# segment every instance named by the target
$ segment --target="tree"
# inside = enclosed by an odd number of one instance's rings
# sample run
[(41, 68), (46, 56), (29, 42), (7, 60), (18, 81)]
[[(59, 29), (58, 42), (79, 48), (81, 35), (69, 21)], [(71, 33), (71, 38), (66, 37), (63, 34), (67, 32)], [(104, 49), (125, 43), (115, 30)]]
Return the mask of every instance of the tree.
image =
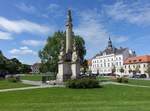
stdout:
[(149, 63), (145, 72), (148, 74), (149, 74), (150, 77), (150, 65)]
[(21, 66), (19, 68), (20, 73), (27, 73), (27, 74), (31, 72), (31, 66), (26, 64), (21, 64)]
[(116, 67), (114, 65), (112, 69), (112, 73), (113, 75), (116, 71)]
[(85, 59), (82, 64), (83, 71), (84, 75), (87, 70), (88, 68), (88, 61)]
[(124, 71), (125, 70), (121, 67), (119, 71), (121, 72), (121, 76), (124, 76), (122, 74)]
[(6, 64), (8, 61), (8, 60), (3, 54), (1, 50), (0, 51), (0, 72), (6, 72)]
[[(40, 71), (43, 72), (57, 72), (58, 70), (57, 64), (58, 62), (58, 57), (61, 45), (61, 40), (64, 40), (65, 42), (65, 32), (62, 32), (58, 31), (54, 33), (53, 36), (49, 36), (47, 40), (47, 43), (42, 50), (39, 51), (39, 56), (41, 59), (42, 65), (41, 63)], [(85, 44), (85, 43), (82, 37), (74, 35), (74, 38), (77, 44), (78, 44), (79, 54), (81, 61), (81, 63), (83, 63), (84, 57), (86, 53)]]
[(124, 70), (121, 66), (120, 71), (122, 74), (124, 71)]
[(134, 71), (136, 74), (139, 73), (140, 73), (139, 65), (138, 67), (137, 65)]

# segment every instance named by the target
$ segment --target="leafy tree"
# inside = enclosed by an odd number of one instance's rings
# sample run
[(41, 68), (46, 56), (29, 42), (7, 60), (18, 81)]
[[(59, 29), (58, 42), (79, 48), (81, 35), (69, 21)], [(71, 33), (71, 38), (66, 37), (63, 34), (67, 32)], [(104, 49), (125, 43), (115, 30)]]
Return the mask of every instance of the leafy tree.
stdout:
[[(58, 57), (61, 46), (61, 40), (64, 40), (65, 42), (65, 32), (62, 32), (58, 31), (54, 33), (53, 36), (49, 36), (47, 40), (47, 43), (42, 50), (39, 51), (39, 56), (41, 59), (42, 65), (41, 63), (40, 71), (43, 72), (57, 72), (58, 70), (58, 66), (57, 68), (58, 62)], [(82, 37), (74, 35), (74, 38), (77, 44), (78, 44), (79, 54), (81, 61), (81, 63), (83, 63), (84, 57), (86, 53), (85, 44), (84, 39), (83, 41)]]
[(150, 64), (148, 64), (147, 70), (145, 72), (150, 75)]
[(114, 65), (112, 69), (112, 73), (113, 75), (116, 71), (116, 67)]
[(121, 66), (120, 71), (122, 74), (124, 71), (124, 70)]
[(30, 73), (31, 71), (31, 66), (26, 64), (21, 64), (21, 66), (19, 68), (20, 73)]
[(139, 66), (136, 66), (135, 70), (133, 71), (136, 75), (136, 73), (140, 73), (140, 71)]
[(2, 72), (6, 71), (6, 64), (8, 61), (8, 60), (3, 54), (1, 50), (0, 53), (0, 72)]
[(7, 74), (6, 73), (12, 74), (23, 73), (29, 73), (30, 71), (30, 66), (25, 64), (22, 64), (17, 58), (7, 59), (2, 53), (2, 51), (0, 51), (0, 74), (5, 74), (3, 73)]
[(85, 59), (82, 64), (81, 63), (83, 70), (84, 75), (86, 71), (87, 71), (88, 67), (88, 61)]

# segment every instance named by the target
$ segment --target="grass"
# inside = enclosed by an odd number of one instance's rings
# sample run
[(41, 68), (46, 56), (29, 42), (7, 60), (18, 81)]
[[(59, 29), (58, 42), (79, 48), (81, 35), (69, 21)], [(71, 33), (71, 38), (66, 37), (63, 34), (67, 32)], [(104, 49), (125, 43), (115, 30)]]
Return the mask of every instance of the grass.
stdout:
[(7, 80), (0, 80), (0, 89), (5, 89), (14, 88), (27, 87), (32, 85), (21, 84), (23, 83), (20, 82), (16, 82), (18, 83), (11, 82)]
[(148, 88), (141, 88), (122, 86), (108, 85), (103, 88), (95, 89), (77, 89), (57, 88), (52, 88), (38, 89), (30, 90), (18, 91), (10, 92), (0, 93), (0, 111), (150, 111), (150, 93), (149, 95), (150, 89)]
[(150, 80), (143, 80), (133, 79), (129, 79), (129, 83), (127, 84), (139, 85), (150, 86)]
[(41, 81), (42, 80), (42, 76), (40, 75), (24, 75), (26, 76), (21, 76), (21, 80), (28, 80), (37, 81)]
[(109, 77), (99, 76), (98, 75), (97, 80), (102, 81), (107, 81), (111, 80), (112, 77)]
[[(129, 79), (127, 84), (140, 85), (146, 86), (150, 86), (150, 80), (146, 80), (134, 79)], [(113, 78), (111, 77), (105, 77), (101, 76), (101, 77), (96, 78), (101, 81), (112, 81)]]

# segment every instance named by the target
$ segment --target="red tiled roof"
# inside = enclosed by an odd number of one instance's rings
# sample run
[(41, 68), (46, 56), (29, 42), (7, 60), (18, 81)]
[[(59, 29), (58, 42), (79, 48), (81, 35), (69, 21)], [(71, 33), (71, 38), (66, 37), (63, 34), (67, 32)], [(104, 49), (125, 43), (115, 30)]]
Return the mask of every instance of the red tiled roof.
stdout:
[(142, 55), (144, 56), (139, 56), (127, 58), (124, 62), (124, 64), (129, 64), (142, 63), (149, 63), (150, 61), (150, 55)]
[(40, 66), (40, 63), (36, 63), (31, 66), (33, 67)]
[(88, 60), (88, 66), (91, 66), (92, 64), (92, 60)]

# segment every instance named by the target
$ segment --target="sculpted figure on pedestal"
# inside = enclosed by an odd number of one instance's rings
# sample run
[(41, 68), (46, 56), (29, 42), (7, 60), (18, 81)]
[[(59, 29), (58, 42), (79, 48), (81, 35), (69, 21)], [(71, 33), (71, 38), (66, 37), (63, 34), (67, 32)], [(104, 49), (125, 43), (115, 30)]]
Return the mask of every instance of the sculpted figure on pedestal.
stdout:
[(77, 62), (79, 59), (77, 51), (77, 46), (75, 41), (74, 39), (73, 47), (72, 60), (72, 62)]
[(61, 43), (61, 47), (60, 52), (58, 59), (59, 57), (59, 61), (63, 61), (65, 57), (65, 53), (64, 50), (65, 52), (64, 47), (64, 41), (62, 39)]

